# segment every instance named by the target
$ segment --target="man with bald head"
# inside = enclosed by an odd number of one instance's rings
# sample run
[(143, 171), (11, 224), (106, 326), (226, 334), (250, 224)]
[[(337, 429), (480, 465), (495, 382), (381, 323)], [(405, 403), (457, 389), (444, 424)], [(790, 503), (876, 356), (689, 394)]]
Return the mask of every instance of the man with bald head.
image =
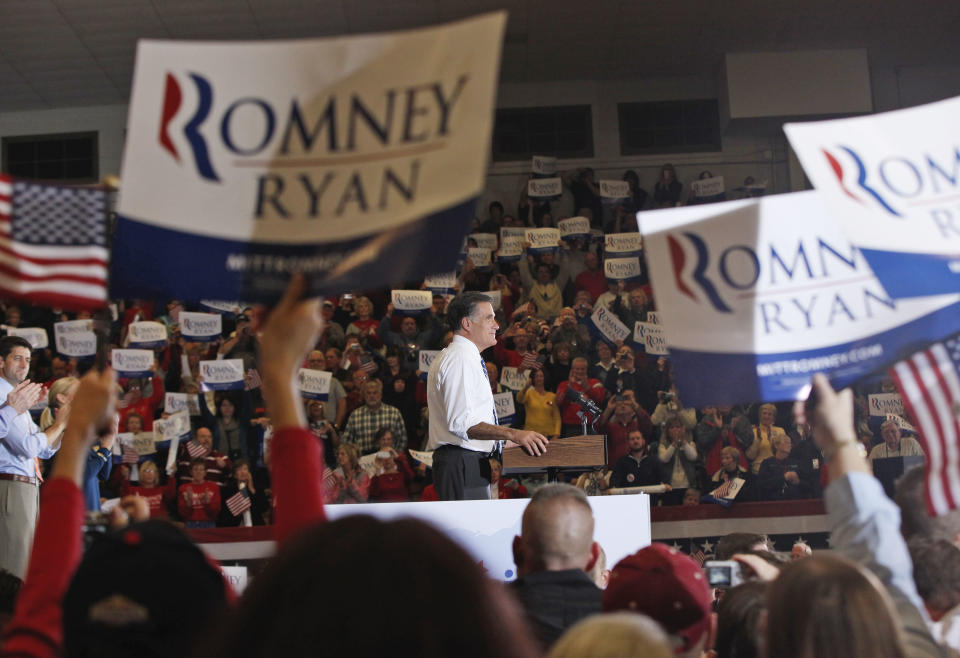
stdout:
[(594, 518), (587, 498), (582, 490), (567, 484), (548, 484), (538, 489), (525, 510), (522, 521), (521, 535), (514, 538), (513, 551), (518, 577), (512, 587), (545, 650), (568, 628), (584, 617), (601, 611), (602, 594), (589, 575), (599, 556), (599, 545), (593, 540)]

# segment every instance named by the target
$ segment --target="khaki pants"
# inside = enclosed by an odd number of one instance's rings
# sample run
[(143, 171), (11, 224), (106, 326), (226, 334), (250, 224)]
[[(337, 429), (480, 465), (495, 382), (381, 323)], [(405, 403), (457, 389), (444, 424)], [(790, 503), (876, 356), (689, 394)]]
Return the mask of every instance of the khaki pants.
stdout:
[(0, 567), (24, 580), (38, 515), (39, 501), (39, 487), (33, 484), (4, 480), (0, 480)]

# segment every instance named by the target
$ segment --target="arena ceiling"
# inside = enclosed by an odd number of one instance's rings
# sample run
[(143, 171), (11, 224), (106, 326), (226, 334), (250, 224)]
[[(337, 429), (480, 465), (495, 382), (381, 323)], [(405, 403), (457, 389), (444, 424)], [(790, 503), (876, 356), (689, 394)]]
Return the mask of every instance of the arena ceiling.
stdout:
[(510, 18), (503, 54), (502, 80), (511, 82), (645, 78), (714, 73), (726, 52), (833, 48), (867, 48), (873, 67), (960, 67), (960, 3), (956, 0), (737, 0), (462, 0), (0, 0), (0, 111), (124, 103), (129, 97), (136, 43), (139, 38), (234, 40), (297, 38), (403, 29), (448, 21), (499, 8), (508, 9)]

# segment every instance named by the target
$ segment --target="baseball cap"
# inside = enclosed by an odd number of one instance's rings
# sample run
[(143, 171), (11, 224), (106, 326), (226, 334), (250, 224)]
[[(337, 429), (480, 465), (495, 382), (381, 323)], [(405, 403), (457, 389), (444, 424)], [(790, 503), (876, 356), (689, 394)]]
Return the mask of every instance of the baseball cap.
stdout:
[(603, 610), (607, 612), (623, 610), (645, 614), (655, 620), (669, 633), (681, 639), (683, 643), (676, 651), (686, 651), (693, 647), (709, 629), (712, 606), (711, 592), (701, 567), (689, 556), (662, 543), (654, 543), (619, 561), (611, 572), (608, 586), (603, 595)]

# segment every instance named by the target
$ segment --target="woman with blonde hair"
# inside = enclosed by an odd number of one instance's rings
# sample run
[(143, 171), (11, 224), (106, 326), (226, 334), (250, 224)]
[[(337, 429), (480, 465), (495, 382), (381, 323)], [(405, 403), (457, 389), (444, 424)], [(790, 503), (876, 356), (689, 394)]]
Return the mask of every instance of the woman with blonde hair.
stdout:
[(638, 613), (628, 612), (617, 612), (590, 616), (578, 622), (559, 638), (550, 651), (547, 658), (674, 658), (674, 652), (664, 631), (650, 618)]
[(763, 461), (774, 455), (774, 441), (778, 436), (786, 434), (784, 429), (773, 424), (777, 414), (777, 410), (774, 404), (767, 403), (760, 406), (758, 413), (758, 423), (753, 429), (754, 441), (745, 451), (745, 456), (750, 463), (752, 472), (757, 474)]
[(50, 387), (48, 391), (48, 406), (43, 412), (40, 419), (39, 426), (40, 430), (44, 431), (54, 424), (60, 411), (64, 405), (68, 405), (79, 383), (77, 378), (68, 376), (56, 380)]
[(374, 311), (374, 306), (371, 300), (365, 296), (359, 296), (354, 303), (354, 309), (357, 317), (347, 326), (345, 334), (348, 335), (355, 334), (359, 336), (362, 342), (372, 347), (377, 348), (382, 345), (378, 332), (380, 322), (373, 317)]

